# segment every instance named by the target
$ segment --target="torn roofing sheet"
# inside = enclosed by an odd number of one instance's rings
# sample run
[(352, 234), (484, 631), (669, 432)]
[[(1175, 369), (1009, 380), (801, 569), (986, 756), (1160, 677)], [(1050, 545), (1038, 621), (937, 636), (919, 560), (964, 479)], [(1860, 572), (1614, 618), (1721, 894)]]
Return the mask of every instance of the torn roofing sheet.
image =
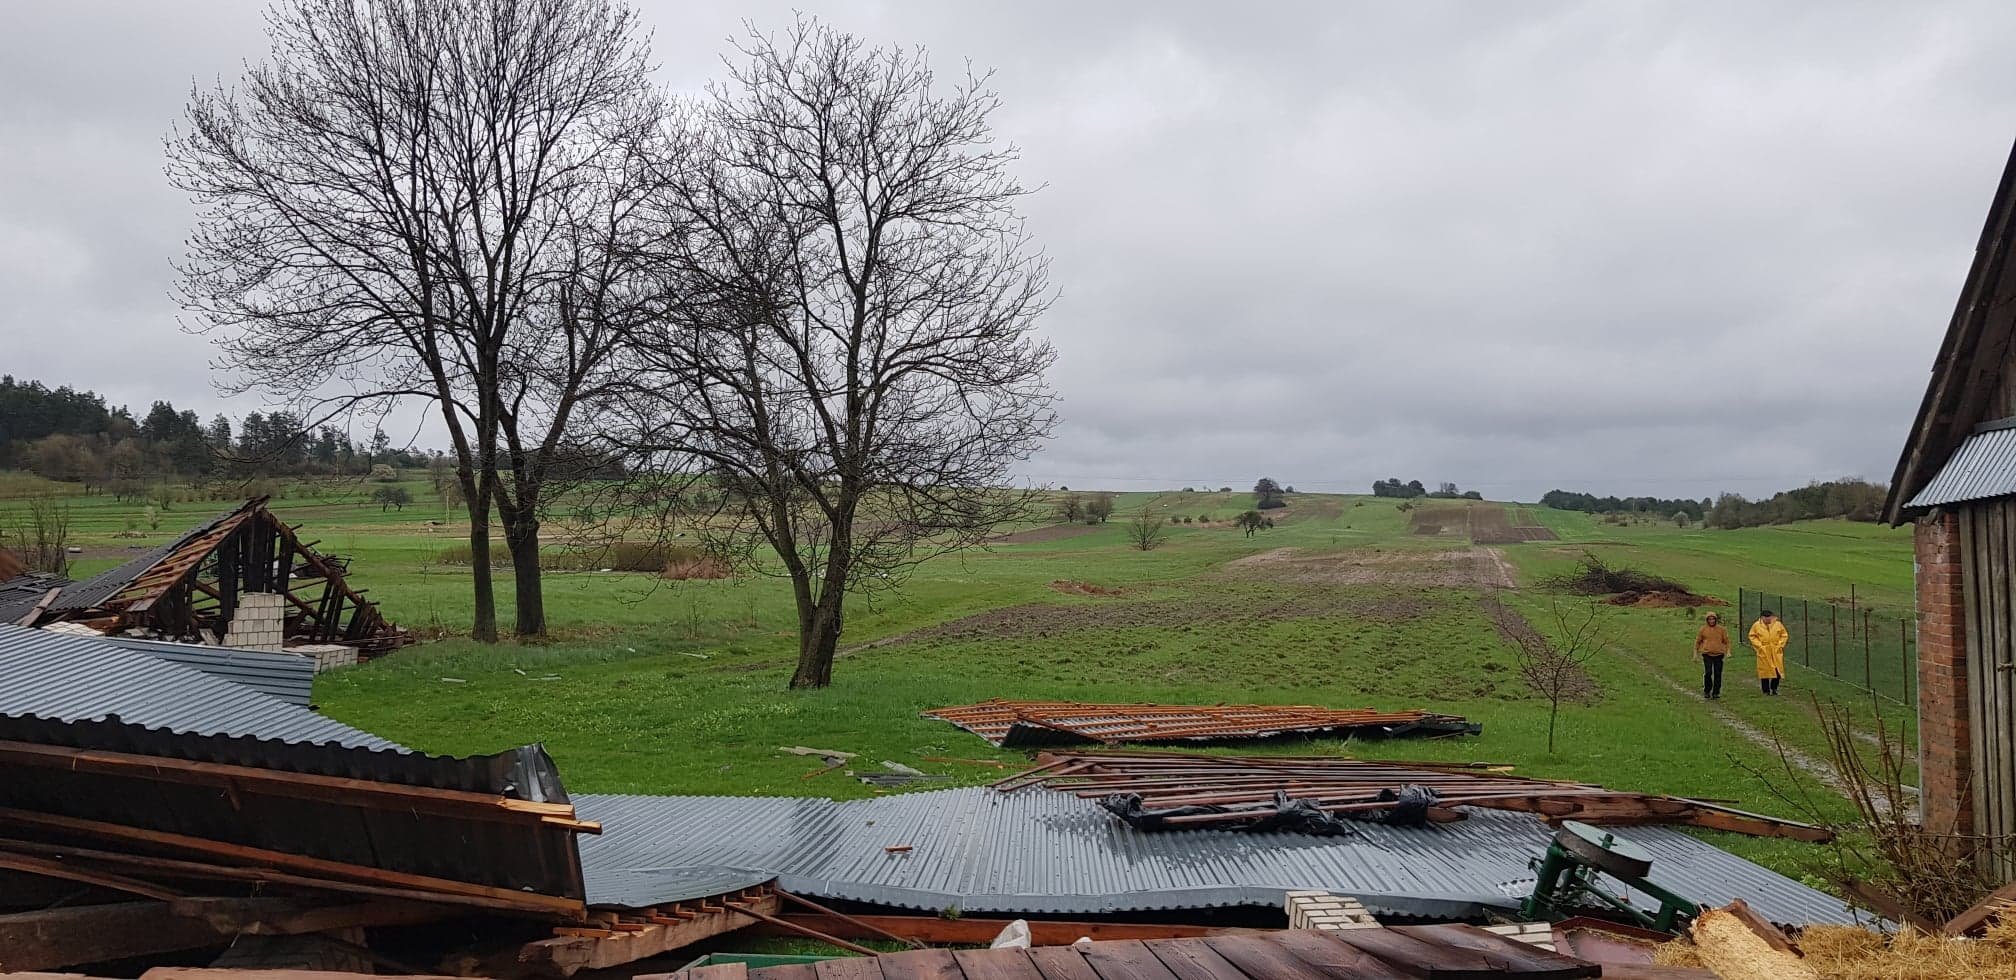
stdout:
[(1169, 705), (1146, 703), (1094, 703), (992, 699), (978, 704), (938, 708), (923, 713), (924, 717), (948, 721), (998, 746), (1240, 741), (1272, 738), (1289, 734), (1376, 736), (1478, 734), (1482, 726), (1457, 717), (1416, 710), (1332, 709), (1318, 706), (1222, 705)]
[[(602, 822), (604, 835), (579, 840), (589, 905), (641, 907), (672, 900), (699, 881), (740, 871), (800, 894), (915, 909), (1011, 914), (1087, 914), (1247, 905), (1278, 907), (1289, 890), (1321, 889), (1357, 897), (1376, 913), (1466, 919), (1487, 910), (1511, 912), (1533, 886), (1528, 860), (1541, 854), (1553, 834), (1539, 819), (1525, 814), (1473, 809), (1460, 823), (1418, 829), (1368, 825), (1349, 837), (1192, 830), (1147, 834), (1131, 830), (1089, 800), (1050, 791), (1004, 794), (977, 787), (901, 794), (855, 801), (762, 797), (668, 797), (587, 795), (574, 798), (580, 818)], [(1740, 896), (1774, 922), (1853, 922), (1853, 913), (1840, 901), (1672, 828), (1644, 826), (1622, 832), (1656, 857), (1651, 879), (1696, 901), (1720, 905)]]

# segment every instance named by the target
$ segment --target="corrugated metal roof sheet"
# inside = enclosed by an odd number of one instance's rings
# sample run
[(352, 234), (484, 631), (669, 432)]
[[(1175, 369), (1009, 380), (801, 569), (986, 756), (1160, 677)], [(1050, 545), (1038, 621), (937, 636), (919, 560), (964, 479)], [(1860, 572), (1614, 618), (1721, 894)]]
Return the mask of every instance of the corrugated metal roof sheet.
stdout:
[[(590, 904), (638, 907), (691, 896), (696, 883), (727, 872), (778, 878), (780, 887), (807, 895), (917, 909), (1026, 914), (1080, 914), (1243, 905), (1279, 906), (1287, 890), (1320, 888), (1358, 897), (1376, 911), (1396, 915), (1468, 918), (1487, 908), (1509, 911), (1532, 889), (1527, 860), (1542, 853), (1552, 833), (1540, 820), (1524, 814), (1476, 810), (1463, 822), (1416, 829), (1367, 824), (1352, 838), (1217, 831), (1137, 832), (1088, 801), (1063, 793), (969, 788), (904, 794), (850, 802), (787, 798), (580, 796), (575, 800), (580, 817), (603, 822), (605, 835), (579, 842)], [(1774, 922), (1851, 922), (1852, 914), (1842, 902), (1675, 829), (1643, 826), (1623, 833), (1655, 855), (1653, 880), (1697, 901), (1720, 904), (1741, 896)]]
[(314, 658), (294, 653), (239, 649), (125, 637), (105, 637), (104, 642), (192, 668), (214, 677), (242, 685), (288, 703), (306, 707), (311, 703), (313, 680), (316, 668)]
[(1999, 427), (1976, 432), (1967, 438), (1926, 486), (1904, 506), (1907, 510), (2006, 496), (2016, 495), (2016, 427)]
[(39, 603), (51, 588), (66, 587), (74, 583), (64, 577), (41, 572), (27, 572), (0, 582), (0, 623), (12, 623), (19, 620)]
[(114, 717), (130, 725), (191, 734), (242, 736), (289, 743), (324, 743), (356, 748), (404, 750), (389, 741), (230, 681), (98, 638), (77, 636), (0, 624), (0, 715), (29, 716), (62, 721), (102, 720)]

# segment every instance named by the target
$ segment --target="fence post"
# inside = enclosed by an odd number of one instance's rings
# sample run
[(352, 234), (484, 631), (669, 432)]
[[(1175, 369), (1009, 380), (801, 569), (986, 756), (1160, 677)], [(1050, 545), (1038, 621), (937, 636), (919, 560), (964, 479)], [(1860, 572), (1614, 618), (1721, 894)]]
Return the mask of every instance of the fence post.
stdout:
[(1869, 623), (1871, 610), (1863, 609), (1863, 638), (1865, 669), (1865, 688), (1874, 694), (1871, 672), (1870, 630)]
[(1910, 684), (1910, 676), (1913, 671), (1911, 662), (1908, 621), (1900, 618), (1899, 622), (1900, 642), (1900, 661), (1899, 666), (1903, 681), (1903, 703), (1909, 705), (1911, 699)]
[(1808, 600), (1802, 598), (1802, 665), (1810, 667), (1811, 624), (1810, 617), (1810, 604)]
[(1838, 608), (1830, 603), (1828, 608), (1830, 613), (1830, 635), (1831, 665), (1830, 674), (1838, 678), (1839, 658), (1838, 635)]

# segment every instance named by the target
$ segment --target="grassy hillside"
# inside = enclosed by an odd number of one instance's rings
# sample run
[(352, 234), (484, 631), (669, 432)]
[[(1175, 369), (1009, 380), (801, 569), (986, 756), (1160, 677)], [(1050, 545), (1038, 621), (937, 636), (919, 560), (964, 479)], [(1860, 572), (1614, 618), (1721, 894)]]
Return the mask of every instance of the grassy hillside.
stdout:
[[(853, 605), (834, 687), (821, 691), (785, 691), (796, 646), (787, 588), (774, 579), (666, 582), (638, 574), (560, 573), (547, 586), (553, 641), (485, 647), (451, 636), (467, 626), (467, 570), (434, 561), (462, 536), (434, 503), (390, 512), (360, 501), (369, 489), (278, 501), (275, 507), (325, 549), (352, 556), (353, 574), (395, 621), (452, 635), (318, 680), (316, 698), (329, 715), (433, 753), (487, 752), (526, 742), (546, 743), (575, 791), (867, 795), (870, 788), (777, 747), (801, 745), (861, 752), (863, 763), (899, 762), (970, 785), (1022, 761), (919, 711), (992, 697), (1285, 703), (1439, 709), (1484, 723), (1482, 737), (1431, 742), (1275, 743), (1258, 752), (1346, 751), (1374, 756), (1515, 763), (1523, 774), (1596, 780), (1615, 787), (1735, 799), (1761, 811), (1785, 810), (1753, 773), (1779, 771), (1775, 756), (1735, 732), (1692, 693), (1694, 613), (1669, 609), (1614, 609), (1615, 646), (1591, 666), (1604, 691), (1600, 704), (1564, 709), (1560, 751), (1545, 751), (1546, 705), (1526, 688), (1479, 606), (1493, 581), (1508, 575), (1521, 587), (1503, 594), (1538, 625), (1548, 626), (1548, 600), (1535, 586), (1588, 551), (1734, 601), (1737, 586), (1862, 596), (1909, 609), (1909, 532), (1834, 522), (1732, 531), (1606, 524), (1585, 514), (1531, 509), (1563, 539), (1474, 550), (1460, 529), (1421, 536), (1392, 499), (1294, 494), (1272, 528), (1248, 537), (1228, 522), (1251, 504), (1250, 494), (1121, 494), (1113, 520), (1098, 527), (1028, 527), (987, 550), (930, 562), (896, 593)], [(1726, 710), (1813, 753), (1821, 746), (1803, 690), (1854, 699), (1854, 692), (1795, 671), (1784, 699), (1756, 697), (1747, 656), (1731, 660)], [(225, 505), (186, 503), (163, 515), (161, 531), (119, 538), (142, 508), (94, 498), (74, 503), (84, 570), (104, 566)], [(1163, 547), (1144, 553), (1127, 544), (1124, 523), (1143, 506), (1213, 522), (1170, 525)], [(1741, 852), (1793, 872), (1811, 851), (1800, 845), (1717, 838)]]

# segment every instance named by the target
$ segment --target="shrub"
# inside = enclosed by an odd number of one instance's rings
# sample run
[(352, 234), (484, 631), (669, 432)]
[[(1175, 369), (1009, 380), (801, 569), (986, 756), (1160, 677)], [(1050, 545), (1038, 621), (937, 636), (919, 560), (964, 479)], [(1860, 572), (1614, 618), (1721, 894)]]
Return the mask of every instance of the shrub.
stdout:
[(398, 478), (398, 474), (395, 468), (388, 464), (377, 464), (371, 467), (369, 478), (377, 482), (395, 482)]

